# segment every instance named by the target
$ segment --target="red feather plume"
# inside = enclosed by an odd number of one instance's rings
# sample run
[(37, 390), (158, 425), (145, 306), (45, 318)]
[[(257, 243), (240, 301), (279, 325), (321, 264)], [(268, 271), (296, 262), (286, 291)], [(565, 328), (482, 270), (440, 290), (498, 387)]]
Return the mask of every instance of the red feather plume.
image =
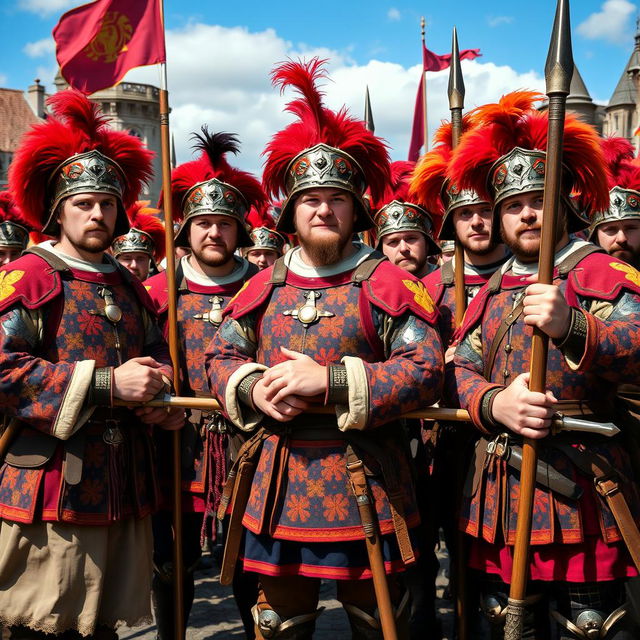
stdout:
[(152, 177), (152, 152), (145, 149), (139, 139), (125, 132), (112, 130), (107, 124), (107, 120), (100, 112), (99, 106), (75, 90), (66, 90), (53, 95), (47, 101), (52, 113), (46, 120), (33, 126), (23, 137), (9, 170), (9, 185), (24, 216), (33, 227), (41, 228), (49, 213), (48, 209), (50, 205), (48, 187), (49, 181), (56, 169), (73, 155), (97, 149), (120, 166), (126, 180), (123, 202), (126, 208), (135, 201), (143, 184)]
[(16, 204), (11, 191), (4, 191), (0, 192), (0, 222), (13, 222), (24, 227), (29, 231), (33, 231), (33, 227), (29, 223)]
[[(415, 168), (410, 184), (409, 196), (418, 204), (439, 217), (443, 217), (445, 208), (441, 198), (442, 188), (447, 177), (448, 166), (452, 156), (452, 122), (444, 121), (436, 131), (433, 137), (434, 147), (420, 158)], [(462, 134), (472, 129), (474, 125), (473, 112), (463, 115), (462, 124)]]
[[(473, 189), (482, 197), (489, 199), (487, 180), (490, 167), (500, 158), (516, 147), (532, 150), (546, 151), (548, 122), (547, 113), (534, 110), (532, 104), (542, 96), (533, 92), (521, 91), (503, 97), (498, 104), (485, 105), (476, 109), (471, 115), (475, 127), (462, 136), (460, 143), (453, 153), (449, 167), (447, 177), (460, 187)], [(572, 192), (576, 193), (595, 210), (608, 206), (608, 193), (606, 172), (603, 154), (596, 131), (571, 114), (566, 114), (564, 130), (563, 163), (571, 172)]]
[[(249, 209), (253, 207), (260, 209), (267, 205), (267, 198), (258, 179), (249, 173), (232, 167), (226, 159), (226, 153), (238, 154), (239, 144), (237, 135), (228, 133), (210, 133), (206, 125), (201, 128), (201, 134), (194, 134), (194, 138), (198, 141), (194, 148), (202, 152), (196, 160), (184, 163), (173, 170), (171, 178), (172, 184), (172, 199), (174, 220), (179, 222), (182, 218), (182, 204), (184, 196), (196, 184), (215, 178), (232, 186), (239, 190), (245, 198)], [(162, 207), (163, 193), (158, 204)]]
[(394, 200), (405, 202), (413, 202), (409, 197), (409, 184), (412, 173), (415, 167), (415, 162), (409, 161), (396, 161), (391, 163), (390, 167), (391, 175), (391, 181), (388, 183), (382, 198), (378, 201), (372, 201), (372, 210), (375, 212), (387, 204)]
[(601, 139), (600, 142), (608, 171), (608, 185), (610, 189), (616, 186), (621, 186), (620, 181), (626, 179), (628, 173), (633, 171), (630, 161), (634, 160), (635, 152), (634, 147), (626, 138), (618, 137), (607, 137)]
[(154, 254), (155, 261), (160, 261), (165, 257), (166, 251), (166, 245), (165, 227), (163, 223), (157, 216), (161, 211), (155, 208), (149, 207), (150, 201), (136, 201), (132, 206), (127, 209), (127, 214), (131, 227), (148, 234), (153, 240), (155, 249)]
[(298, 120), (273, 136), (263, 152), (266, 157), (263, 181), (266, 191), (275, 198), (286, 193), (285, 184), (287, 167), (293, 158), (306, 149), (321, 143), (340, 149), (353, 157), (362, 168), (366, 182), (375, 201), (381, 198), (390, 179), (388, 153), (386, 145), (363, 125), (362, 121), (349, 115), (345, 108), (335, 113), (322, 104), (322, 95), (317, 86), (319, 81), (326, 78), (325, 61), (316, 57), (308, 62), (289, 61), (281, 64), (272, 72), (272, 82), (282, 92), (288, 87), (293, 87), (301, 96), (288, 103), (287, 110), (297, 116)]

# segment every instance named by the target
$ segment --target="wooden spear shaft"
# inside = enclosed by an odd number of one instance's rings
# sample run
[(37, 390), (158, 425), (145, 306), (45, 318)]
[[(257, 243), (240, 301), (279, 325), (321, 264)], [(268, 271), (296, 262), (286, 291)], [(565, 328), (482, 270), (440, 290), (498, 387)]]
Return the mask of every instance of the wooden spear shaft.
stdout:
[[(550, 48), (545, 71), (548, 98), (548, 141), (547, 145), (541, 241), (539, 259), (538, 282), (545, 284), (552, 284), (556, 243), (556, 234), (562, 175), (562, 154), (566, 99), (569, 91), (573, 68), (568, 0), (558, 0)], [(520, 493), (508, 610), (505, 625), (505, 640), (521, 640), (523, 631), (524, 605), (528, 572), (531, 529), (537, 462), (537, 440), (525, 439), (523, 445), (523, 456), (520, 481)], [(548, 336), (536, 328), (533, 333), (530, 367), (530, 390), (544, 393), (546, 389), (546, 376), (548, 345)]]
[[(180, 392), (180, 367), (178, 334), (174, 235), (173, 222), (171, 178), (171, 142), (169, 124), (169, 106), (166, 62), (161, 67), (161, 87), (159, 95), (163, 202), (165, 222), (166, 256), (167, 263), (166, 270), (168, 301), (168, 341), (173, 372), (173, 386), (176, 393)], [(184, 604), (183, 581), (184, 571), (182, 549), (183, 534), (182, 519), (181, 430), (172, 431), (173, 508), (173, 572), (174, 594), (174, 637), (178, 640), (184, 638), (185, 627), (184, 618)], [(160, 7), (164, 38), (164, 4), (161, 0)]]
[[(462, 132), (462, 112), (464, 107), (465, 87), (461, 67), (457, 31), (454, 26), (452, 37), (452, 43), (451, 62), (448, 87), (448, 94), (451, 117), (451, 143), (453, 149), (458, 145)], [(456, 532), (455, 571), (454, 575), (457, 636), (459, 640), (468, 640), (466, 600), (466, 571), (465, 534), (458, 528)], [(466, 293), (464, 277), (464, 248), (454, 232), (454, 316), (456, 328), (462, 325), (466, 307)], [(461, 467), (463, 461), (459, 457), (458, 480), (456, 490), (456, 500), (460, 501), (462, 493), (462, 484), (460, 480), (464, 477), (464, 471)]]

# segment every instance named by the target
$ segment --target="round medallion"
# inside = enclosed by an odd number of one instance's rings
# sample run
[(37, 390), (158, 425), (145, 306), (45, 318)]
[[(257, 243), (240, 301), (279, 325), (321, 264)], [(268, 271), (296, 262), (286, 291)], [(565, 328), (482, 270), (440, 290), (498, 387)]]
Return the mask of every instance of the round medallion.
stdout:
[(210, 312), (209, 319), (212, 324), (217, 325), (221, 324), (222, 320), (222, 313), (223, 313), (221, 309), (215, 309), (211, 311)]
[(122, 310), (117, 305), (113, 304), (107, 304), (105, 307), (105, 314), (108, 320), (113, 323), (116, 323), (120, 321), (122, 317)]
[(307, 306), (305, 305), (299, 309), (298, 314), (298, 319), (303, 323), (308, 324), (312, 323), (317, 319), (318, 315), (317, 309), (312, 306)]

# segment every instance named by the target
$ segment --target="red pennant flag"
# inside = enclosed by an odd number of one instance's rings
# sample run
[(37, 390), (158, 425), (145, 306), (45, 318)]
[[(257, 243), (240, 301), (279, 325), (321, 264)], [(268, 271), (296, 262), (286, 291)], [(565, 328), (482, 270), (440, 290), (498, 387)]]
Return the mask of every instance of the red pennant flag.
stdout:
[(156, 64), (166, 61), (164, 34), (160, 13), (159, 0), (98, 0), (71, 10), (62, 16), (53, 31), (53, 36), (56, 43), (56, 56), (62, 75), (69, 84), (87, 95), (117, 84), (128, 71), (135, 67)]
[[(424, 146), (426, 150), (425, 129), (424, 99), (423, 95), (425, 78), (423, 74), (427, 71), (440, 71), (448, 68), (451, 64), (451, 54), (438, 55), (427, 49), (423, 46), (423, 67), (418, 88), (414, 110), (414, 114), (411, 139), (409, 147), (408, 160), (416, 162), (420, 154), (420, 149)], [(460, 52), (460, 60), (468, 59), (472, 60), (482, 55), (479, 49), (467, 49)]]

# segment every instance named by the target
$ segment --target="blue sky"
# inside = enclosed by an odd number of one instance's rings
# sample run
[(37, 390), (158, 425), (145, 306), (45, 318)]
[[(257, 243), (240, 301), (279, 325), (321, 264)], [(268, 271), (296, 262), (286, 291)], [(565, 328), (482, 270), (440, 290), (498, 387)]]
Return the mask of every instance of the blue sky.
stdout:
[[(467, 107), (496, 98), (503, 92), (525, 86), (544, 88), (542, 77), (555, 5), (555, 0), (510, 4), (496, 1), (424, 2), (339, 1), (305, 2), (229, 2), (165, 0), (169, 58), (168, 63), (179, 160), (188, 155), (188, 134), (206, 120), (216, 128), (235, 127), (255, 157), (271, 132), (288, 120), (282, 114), (282, 101), (271, 97), (267, 71), (286, 56), (317, 54), (331, 58), (330, 72), (336, 83), (326, 97), (331, 107), (347, 103), (355, 111), (361, 111), (365, 83), (371, 87), (374, 118), (385, 130), (376, 132), (388, 138), (400, 158), (406, 148), (420, 60), (420, 15), (427, 19), (427, 47), (440, 54), (449, 52), (452, 26), (457, 25), (461, 48), (481, 48), (482, 58), (463, 65), (467, 87)], [(602, 103), (608, 101), (632, 51), (638, 5), (630, 0), (573, 0), (572, 13), (574, 57), (593, 99)], [(0, 87), (25, 88), (37, 77), (50, 84), (56, 68), (50, 32), (63, 11), (82, 3), (72, 0), (0, 0)], [(446, 71), (430, 78), (430, 130), (446, 115)], [(128, 79), (157, 84), (158, 71), (146, 69), (132, 72)], [(248, 166), (258, 167), (253, 158)]]

